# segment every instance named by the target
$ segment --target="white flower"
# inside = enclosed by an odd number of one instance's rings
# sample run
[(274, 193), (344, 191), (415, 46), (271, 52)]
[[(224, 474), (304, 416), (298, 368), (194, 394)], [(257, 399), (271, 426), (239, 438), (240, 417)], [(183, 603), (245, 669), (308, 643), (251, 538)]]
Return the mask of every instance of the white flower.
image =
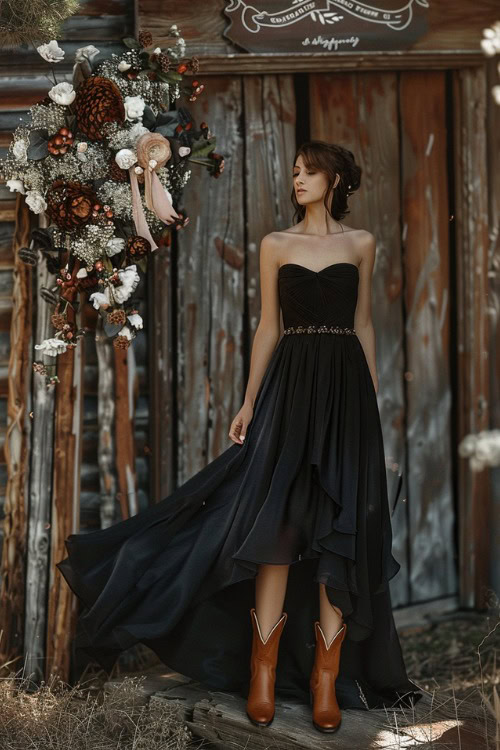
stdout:
[(36, 48), (38, 52), (42, 57), (43, 59), (50, 63), (57, 63), (63, 60), (65, 53), (59, 46), (56, 40), (51, 40), (48, 44), (44, 44)]
[(122, 251), (125, 245), (125, 240), (121, 238), (114, 237), (109, 240), (106, 246), (106, 252), (109, 258), (118, 253)]
[(80, 268), (76, 275), (77, 278), (86, 278), (88, 275), (88, 273), (85, 267), (81, 267), (83, 268)]
[(138, 285), (140, 278), (136, 270), (136, 265), (134, 264), (118, 271), (118, 275), (121, 282), (121, 286), (115, 287), (113, 291), (115, 299), (119, 304), (123, 304), (131, 295)]
[(136, 329), (142, 329), (143, 327), (143, 320), (141, 316), (137, 313), (133, 313), (133, 314), (127, 316), (128, 319), (131, 325)]
[(137, 165), (134, 169), (134, 172), (138, 175), (142, 174), (144, 173), (144, 169), (142, 167), (138, 166)]
[(88, 46), (77, 49), (75, 55), (75, 63), (81, 63), (85, 61), (85, 60), (92, 61), (93, 58), (99, 54), (100, 50), (93, 45), (88, 45)]
[(183, 146), (179, 148), (179, 156), (183, 157), (191, 153), (191, 148), (189, 147)]
[(156, 167), (158, 163), (155, 159), (150, 159), (152, 160), (149, 160), (148, 164), (151, 170), (154, 170)]
[(115, 157), (115, 161), (121, 169), (127, 170), (131, 167), (137, 162), (137, 158), (135, 154), (132, 150), (128, 149), (122, 149), (118, 151)]
[(135, 123), (130, 129), (128, 134), (130, 139), (131, 143), (135, 145), (136, 141), (143, 135), (149, 132), (147, 128), (142, 125), (142, 123)]
[(77, 146), (77, 151), (80, 153), (85, 153), (88, 149), (88, 143), (84, 142), (79, 142)]
[(26, 193), (26, 202), (31, 211), (36, 214), (40, 214), (44, 212), (47, 208), (47, 204), (43, 197), (39, 192), (35, 190), (31, 190)]
[(76, 94), (73, 85), (67, 82), (63, 82), (56, 85), (49, 90), (48, 95), (57, 104), (65, 106), (70, 104), (74, 101)]
[(121, 330), (120, 330), (118, 335), (126, 337), (128, 340), (132, 340), (133, 336), (131, 331), (129, 327), (126, 325), (124, 325)]
[(109, 290), (107, 287), (104, 292), (105, 293), (97, 292), (90, 295), (89, 299), (92, 303), (95, 309), (98, 310), (102, 306), (105, 310), (110, 304)]
[(125, 111), (126, 115), (126, 119), (130, 121), (142, 118), (144, 111), (145, 103), (143, 99), (139, 96), (126, 96), (124, 102)]
[(21, 139), (14, 142), (12, 147), (12, 151), (16, 159), (23, 162), (27, 160), (27, 155), (28, 143)]
[(120, 61), (120, 62), (118, 65), (118, 70), (121, 72), (125, 72), (131, 68), (131, 64), (126, 62), (127, 61)]
[(158, 54), (158, 55), (162, 53), (161, 47), (157, 47), (153, 50), (153, 54)]
[(40, 350), (44, 354), (55, 357), (60, 353), (66, 352), (69, 343), (58, 338), (51, 338), (45, 340), (40, 344), (35, 344), (35, 349)]
[(24, 184), (21, 180), (15, 179), (9, 179), (6, 184), (10, 191), (11, 192), (18, 192), (25, 195)]

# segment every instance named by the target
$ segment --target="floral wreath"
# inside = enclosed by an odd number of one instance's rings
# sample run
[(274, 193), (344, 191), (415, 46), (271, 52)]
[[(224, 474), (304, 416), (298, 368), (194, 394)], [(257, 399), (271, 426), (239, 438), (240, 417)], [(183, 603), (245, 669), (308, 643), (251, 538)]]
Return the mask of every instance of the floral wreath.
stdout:
[[(6, 158), (0, 161), (0, 171), (10, 190), (22, 193), (31, 212), (47, 216), (48, 227), (33, 229), (30, 246), (18, 250), (21, 260), (34, 266), (41, 257), (46, 258), (48, 271), (56, 275), (56, 286), (40, 290), (44, 300), (55, 307), (51, 318), (56, 334), (34, 346), (42, 353), (53, 357), (75, 346), (87, 330), (76, 327), (79, 293), (83, 291), (102, 317), (104, 330), (116, 347), (126, 349), (143, 324), (134, 295), (142, 275), (146, 273), (148, 256), (160, 246), (170, 246), (172, 230), (184, 229), (190, 218), (177, 207), (190, 175), (189, 162), (202, 165), (217, 179), (225, 168), (223, 156), (215, 152), (216, 140), (205, 121), (197, 129), (187, 107), (170, 108), (184, 94), (194, 102), (205, 88), (196, 78), (199, 68), (198, 57), (184, 59), (185, 43), (175, 23), (167, 33), (176, 43), (165, 49), (154, 47), (151, 32), (141, 31), (136, 38), (124, 38), (125, 52), (99, 61), (99, 50), (92, 45), (77, 50), (72, 83), (57, 81), (54, 67), (66, 55), (55, 39), (36, 49), (52, 67), (54, 84), (46, 98), (29, 109), (29, 123), (17, 126)], [(56, 374), (50, 375), (48, 366), (35, 361), (34, 370), (46, 375), (48, 385), (59, 381)], [(193, 77), (186, 83), (185, 74)]]

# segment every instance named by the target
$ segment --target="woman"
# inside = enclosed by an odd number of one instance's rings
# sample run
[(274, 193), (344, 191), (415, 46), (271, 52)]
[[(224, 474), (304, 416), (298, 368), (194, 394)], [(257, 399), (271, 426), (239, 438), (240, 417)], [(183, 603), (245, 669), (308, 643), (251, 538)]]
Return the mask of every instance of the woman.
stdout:
[[(340, 708), (371, 708), (413, 703), (422, 696), (407, 676), (394, 623), (388, 582), (401, 568), (393, 556), (382, 433), (376, 395), (378, 387), (369, 295), (376, 248), (372, 233), (342, 225), (348, 198), (360, 185), (361, 171), (351, 152), (340, 146), (312, 140), (299, 147), (294, 158), (292, 199), (299, 221), (293, 227), (264, 236), (260, 248), (261, 319), (253, 341), (250, 371), (244, 402), (229, 431), (233, 445), (158, 504), (110, 528), (67, 538), (68, 557), (57, 566), (86, 608), (79, 620), (76, 645), (109, 669), (121, 651), (140, 641), (152, 648), (168, 666), (217, 690), (239, 690), (247, 697), (246, 713), (253, 723), (268, 727), (275, 714), (275, 691), (286, 697), (311, 698), (313, 724), (320, 732), (335, 732), (341, 724)], [(284, 335), (280, 338), (280, 308), (283, 315)]]

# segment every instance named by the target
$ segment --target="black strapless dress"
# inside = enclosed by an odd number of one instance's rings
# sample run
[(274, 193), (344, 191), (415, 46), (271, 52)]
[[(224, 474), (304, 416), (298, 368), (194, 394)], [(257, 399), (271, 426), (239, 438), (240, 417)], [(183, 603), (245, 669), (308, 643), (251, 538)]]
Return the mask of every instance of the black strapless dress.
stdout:
[[(308, 683), (314, 657), (314, 620), (319, 618), (319, 585), (324, 582), (329, 600), (342, 610), (347, 625), (336, 688), (340, 708), (371, 708), (409, 704), (423, 695), (408, 678), (395, 625), (388, 582), (401, 568), (391, 553), (392, 540), (383, 441), (376, 394), (360, 341), (352, 331), (358, 291), (358, 267), (342, 261), (316, 271), (289, 262), (279, 269), (279, 291), (285, 331), (272, 355), (259, 388), (245, 442), (231, 446), (161, 502), (109, 528), (91, 533), (72, 535), (66, 541), (68, 556), (57, 566), (84, 607), (79, 619), (75, 645), (110, 670), (120, 652), (139, 642), (151, 647), (168, 667), (218, 690), (231, 690), (247, 696), (251, 645), (250, 609), (255, 603), (255, 581), (259, 563), (291, 564), (284, 607), (289, 616), (280, 643), (276, 682), (276, 696), (309, 700)], [(343, 329), (338, 333), (316, 330), (320, 327)]]

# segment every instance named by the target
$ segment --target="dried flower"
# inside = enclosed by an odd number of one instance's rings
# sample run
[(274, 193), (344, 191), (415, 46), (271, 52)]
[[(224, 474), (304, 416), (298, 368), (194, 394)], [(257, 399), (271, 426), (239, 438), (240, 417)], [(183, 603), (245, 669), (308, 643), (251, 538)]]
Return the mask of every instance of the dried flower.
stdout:
[(131, 68), (131, 64), (126, 62), (127, 61), (120, 61), (120, 62), (118, 65), (118, 70), (121, 72), (125, 72)]
[(54, 357), (61, 353), (67, 352), (66, 351), (69, 343), (59, 338), (51, 338), (45, 340), (40, 344), (35, 344), (35, 349), (40, 350), (44, 354)]
[(51, 88), (48, 93), (49, 97), (55, 102), (60, 105), (66, 106), (70, 104), (75, 100), (76, 94), (73, 85), (67, 82), (62, 82)]
[(139, 96), (126, 96), (124, 102), (125, 111), (125, 115), (126, 119), (130, 121), (142, 118), (144, 112), (145, 104), (144, 100)]
[(115, 160), (118, 165), (121, 169), (127, 170), (134, 165), (137, 161), (137, 156), (132, 150), (128, 149), (122, 149), (115, 155)]
[(56, 40), (51, 40), (49, 43), (41, 45), (37, 47), (37, 51), (41, 56), (45, 60), (50, 63), (57, 63), (62, 61), (64, 57), (65, 53), (59, 46)]
[(105, 250), (109, 258), (119, 253), (124, 249), (125, 245), (125, 240), (121, 238), (113, 237), (107, 244)]
[(143, 327), (143, 320), (141, 316), (137, 313), (133, 313), (127, 316), (127, 317), (130, 324), (131, 325), (136, 329), (142, 329)]
[(12, 147), (12, 152), (15, 158), (20, 161), (25, 162), (27, 159), (27, 154), (28, 144), (25, 140), (21, 139), (19, 140), (15, 140)]
[(40, 214), (44, 212), (47, 208), (47, 204), (43, 197), (39, 192), (34, 190), (26, 192), (26, 202), (31, 211), (36, 214)]
[(129, 339), (125, 336), (121, 335), (117, 335), (113, 340), (113, 344), (116, 349), (121, 349), (125, 350), (129, 348), (130, 344), (130, 339)]
[(51, 315), (51, 320), (52, 324), (56, 330), (62, 330), (67, 323), (67, 319), (65, 314), (57, 312), (54, 312), (52, 316)]
[(145, 30), (141, 30), (138, 36), (138, 40), (142, 47), (146, 48), (151, 46), (153, 42), (153, 38), (151, 32)]
[(118, 274), (121, 284), (113, 290), (113, 295), (118, 303), (123, 304), (131, 295), (138, 285), (140, 278), (137, 272), (135, 263), (132, 265), (128, 266), (124, 269), (119, 269)]
[(10, 192), (18, 192), (22, 194), (25, 194), (24, 185), (22, 181), (17, 179), (11, 179), (6, 181), (6, 186), (9, 188)]
[(108, 308), (110, 304), (109, 288), (106, 288), (104, 293), (96, 292), (90, 295), (89, 299), (92, 303), (95, 309), (98, 310), (102, 306), (104, 310)]
[(99, 54), (100, 50), (93, 45), (90, 45), (77, 49), (75, 55), (75, 63), (82, 63), (86, 60), (91, 61)]

